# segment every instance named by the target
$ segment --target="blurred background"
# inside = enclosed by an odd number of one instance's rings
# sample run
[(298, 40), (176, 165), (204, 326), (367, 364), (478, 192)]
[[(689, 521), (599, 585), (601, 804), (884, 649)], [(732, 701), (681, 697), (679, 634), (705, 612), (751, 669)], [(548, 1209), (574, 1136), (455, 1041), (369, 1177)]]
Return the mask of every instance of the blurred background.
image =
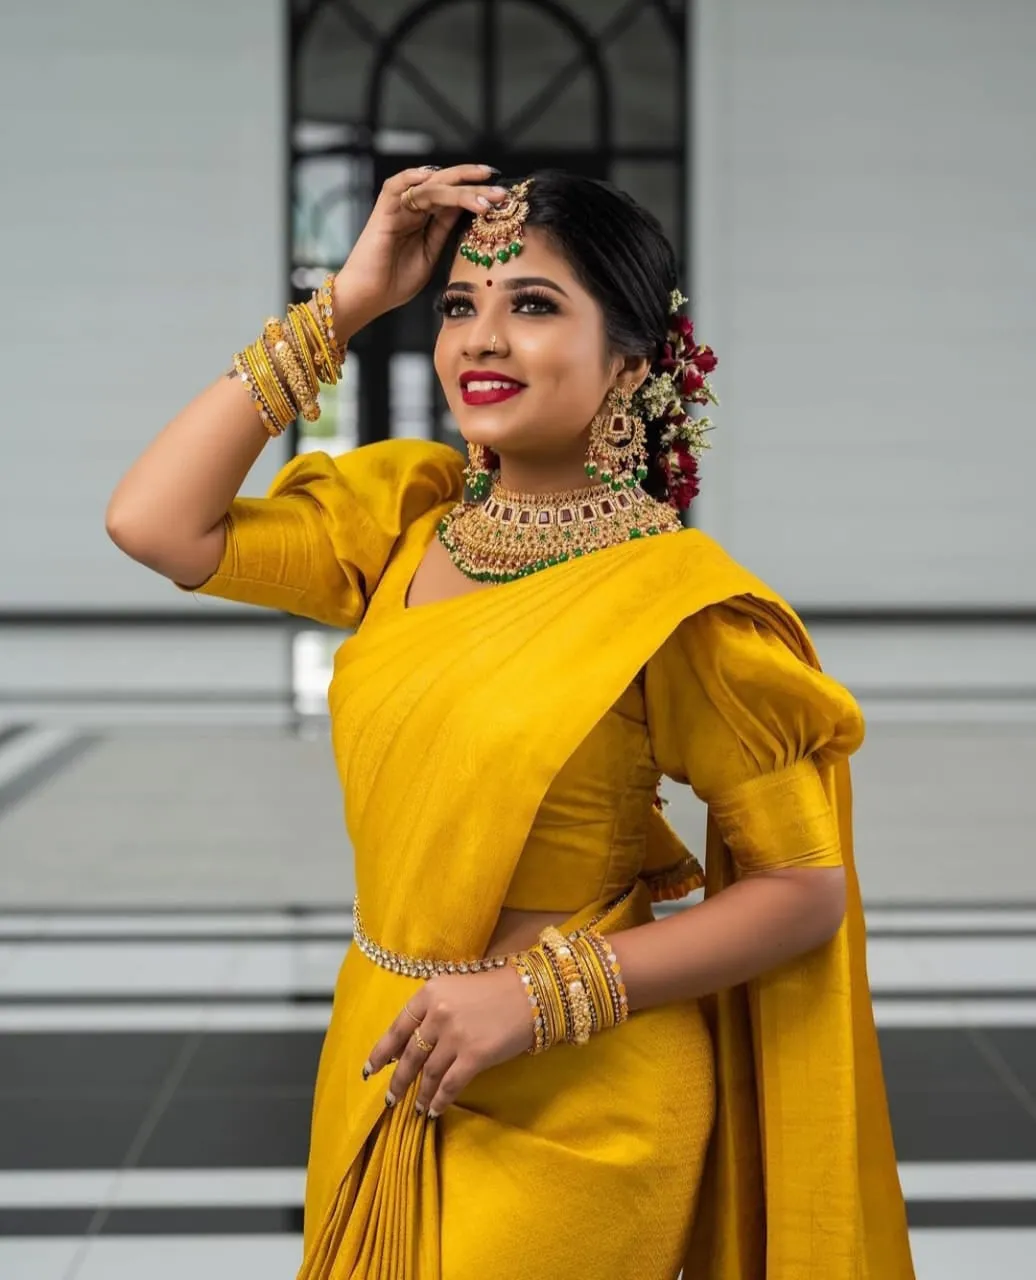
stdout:
[[(1036, 340), (1036, 5), (1030, 0), (868, 0), (212, 0), (143, 5), (129, 0), (10, 2), (0, 15), (2, 365), (4, 398), (0, 476), (0, 1275), (6, 1280), (294, 1276), (313, 1076), (335, 974), (349, 938), (352, 878), (324, 706), (331, 656), (344, 637), (290, 618), (181, 594), (120, 554), (104, 534), (104, 509), (116, 482), (149, 440), (261, 327), (343, 261), (385, 176), (414, 163), (492, 162), (512, 177), (549, 163), (614, 180), (658, 213), (678, 248), (698, 330), (719, 352), (717, 431), (692, 518), (803, 613), (826, 667), (862, 700), (870, 735), (854, 766), (859, 867), (868, 911), (871, 978), (917, 1265), (921, 1280), (1036, 1275), (1036, 505), (1032, 389)], [(342, 451), (389, 434), (458, 441), (431, 368), (434, 315), (429, 294), (360, 333), (320, 421), (270, 444), (242, 491), (258, 495), (294, 451)], [(698, 803), (672, 789), (670, 816), (699, 845)]]

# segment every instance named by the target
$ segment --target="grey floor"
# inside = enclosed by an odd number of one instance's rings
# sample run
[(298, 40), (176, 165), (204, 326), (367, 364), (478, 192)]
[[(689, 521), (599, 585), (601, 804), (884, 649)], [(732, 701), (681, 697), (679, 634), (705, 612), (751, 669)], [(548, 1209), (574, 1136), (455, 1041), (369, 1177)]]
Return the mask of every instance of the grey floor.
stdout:
[[(300, 734), (260, 726), (87, 729), (51, 723), (0, 726), (0, 1275), (6, 1280), (116, 1280), (133, 1275), (291, 1277), (298, 1263), (299, 1210), (313, 1072), (335, 973), (349, 940), (350, 856), (325, 723), (311, 720)], [(870, 972), (918, 1273), (923, 1280), (1036, 1275), (1036, 873), (1034, 859), (1036, 724), (1023, 717), (969, 715), (967, 722), (929, 708), (919, 717), (868, 707), (869, 737), (854, 766), (857, 854), (868, 913)], [(670, 817), (698, 845), (703, 810), (685, 790), (672, 788)]]

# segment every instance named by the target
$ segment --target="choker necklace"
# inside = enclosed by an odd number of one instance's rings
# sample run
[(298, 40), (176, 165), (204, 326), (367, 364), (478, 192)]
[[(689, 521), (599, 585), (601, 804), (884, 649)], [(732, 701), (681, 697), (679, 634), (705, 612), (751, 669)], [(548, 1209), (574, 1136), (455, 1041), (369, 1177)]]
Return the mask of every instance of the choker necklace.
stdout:
[(496, 484), (484, 502), (460, 503), (445, 516), (438, 528), (438, 537), (454, 563), (467, 577), (480, 582), (504, 583), (629, 540), (683, 529), (679, 516), (672, 507), (651, 497), (638, 485), (615, 492), (604, 485), (546, 494), (525, 494), (507, 490)]

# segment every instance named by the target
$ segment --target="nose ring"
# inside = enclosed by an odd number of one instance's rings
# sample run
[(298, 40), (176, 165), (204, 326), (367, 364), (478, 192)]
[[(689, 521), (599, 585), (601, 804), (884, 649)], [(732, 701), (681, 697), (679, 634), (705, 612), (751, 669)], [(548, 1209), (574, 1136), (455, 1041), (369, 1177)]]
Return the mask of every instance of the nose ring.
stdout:
[(491, 341), (490, 352), (494, 356), (496, 353), (497, 338), (495, 334), (494, 334)]

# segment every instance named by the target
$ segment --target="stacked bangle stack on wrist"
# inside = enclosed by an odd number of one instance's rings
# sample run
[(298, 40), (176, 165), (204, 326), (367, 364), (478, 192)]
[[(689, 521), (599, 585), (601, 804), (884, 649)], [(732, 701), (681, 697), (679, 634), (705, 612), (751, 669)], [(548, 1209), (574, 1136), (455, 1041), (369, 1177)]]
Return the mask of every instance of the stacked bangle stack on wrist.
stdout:
[(238, 376), (248, 389), (263, 425), (271, 436), (279, 436), (300, 414), (308, 422), (316, 421), (320, 414), (318, 395), (321, 383), (336, 385), (340, 378), (346, 352), (335, 336), (332, 297), (333, 275), (328, 275), (319, 289), (314, 292), (310, 304), (292, 304), (284, 321), (272, 316), (265, 324), (262, 336), (234, 357), (233, 364)]
[(592, 928), (581, 929), (565, 937), (556, 928), (548, 927), (541, 932), (537, 946), (510, 958), (525, 988), (532, 1009), (534, 1041), (529, 1053), (540, 1053), (561, 1042), (581, 1045), (588, 1042), (591, 1035), (623, 1023), (628, 1018), (628, 1001), (617, 958), (604, 936)]

